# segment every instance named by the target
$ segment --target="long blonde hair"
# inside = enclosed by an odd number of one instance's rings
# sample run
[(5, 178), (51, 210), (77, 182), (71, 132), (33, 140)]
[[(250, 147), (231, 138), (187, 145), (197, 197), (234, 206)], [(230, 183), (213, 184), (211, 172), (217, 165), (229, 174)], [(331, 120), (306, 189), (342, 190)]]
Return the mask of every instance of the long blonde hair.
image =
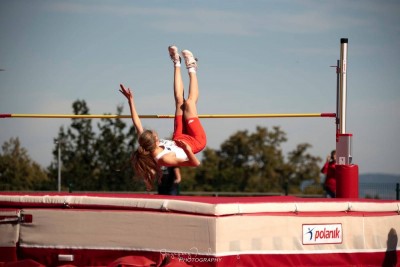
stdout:
[(135, 171), (135, 174), (143, 179), (147, 190), (150, 191), (153, 187), (154, 181), (159, 179), (161, 176), (161, 171), (160, 167), (157, 163), (152, 154), (156, 148), (156, 143), (155, 132), (149, 130), (145, 130), (139, 137), (138, 141), (139, 145), (138, 149), (133, 153), (132, 160), (132, 166)]

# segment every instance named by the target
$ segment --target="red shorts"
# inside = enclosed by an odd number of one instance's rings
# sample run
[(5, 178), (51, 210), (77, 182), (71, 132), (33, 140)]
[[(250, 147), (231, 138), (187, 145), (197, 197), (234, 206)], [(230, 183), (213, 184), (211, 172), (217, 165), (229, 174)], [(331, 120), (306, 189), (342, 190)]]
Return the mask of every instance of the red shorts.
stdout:
[(182, 115), (178, 115), (180, 116), (175, 116), (174, 127), (173, 140), (181, 140), (186, 142), (192, 149), (193, 153), (197, 153), (204, 149), (207, 141), (205, 132), (202, 126), (198, 117), (190, 118), (185, 121), (184, 120)]

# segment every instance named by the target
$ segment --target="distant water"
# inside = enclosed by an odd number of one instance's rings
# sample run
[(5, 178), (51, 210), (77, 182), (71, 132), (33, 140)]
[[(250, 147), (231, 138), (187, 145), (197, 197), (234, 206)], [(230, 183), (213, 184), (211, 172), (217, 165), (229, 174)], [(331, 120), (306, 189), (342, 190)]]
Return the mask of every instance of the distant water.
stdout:
[(359, 198), (374, 198), (390, 200), (396, 200), (397, 195), (396, 190), (397, 184), (400, 184), (400, 175), (376, 174), (360, 174), (359, 177)]
[(376, 183), (360, 183), (359, 186), (359, 197), (362, 198), (373, 198), (391, 200), (396, 200), (397, 195), (396, 190), (396, 184), (391, 183), (380, 184)]

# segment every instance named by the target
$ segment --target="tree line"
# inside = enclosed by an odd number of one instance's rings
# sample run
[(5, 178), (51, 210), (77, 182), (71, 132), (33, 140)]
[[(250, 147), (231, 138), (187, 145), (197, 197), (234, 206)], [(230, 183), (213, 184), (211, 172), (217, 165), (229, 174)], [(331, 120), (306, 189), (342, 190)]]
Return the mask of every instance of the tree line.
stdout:
[[(130, 165), (130, 159), (132, 152), (136, 147), (137, 138), (133, 125), (129, 126), (121, 119), (101, 119), (97, 124), (97, 131), (93, 128), (93, 120), (82, 118), (71, 119), (70, 127), (60, 127), (58, 136), (54, 138), (53, 160), (48, 167), (44, 169), (38, 164), (31, 160), (25, 148), (21, 147), (18, 137), (12, 138), (3, 144), (0, 156), (0, 190), (17, 190), (56, 191), (58, 176), (58, 156), (60, 151), (62, 186), (62, 191), (144, 191), (145, 187), (142, 181), (136, 177)], [(257, 126), (256, 131), (252, 133), (246, 130), (239, 131), (233, 134), (216, 149), (206, 148), (203, 152), (201, 164), (198, 168), (182, 168), (182, 176), (181, 191), (222, 192), (245, 192), (299, 194), (318, 194), (323, 192), (320, 186), (320, 165), (321, 159), (308, 153), (311, 145), (306, 143), (300, 144), (293, 150), (284, 155), (281, 148), (283, 143), (287, 141), (286, 133), (278, 126), (271, 129)], [(88, 106), (84, 100), (77, 100), (72, 105), (74, 115), (90, 115)], [(117, 114), (122, 115), (123, 106), (117, 106)], [(309, 186), (303, 187), (305, 181)]]

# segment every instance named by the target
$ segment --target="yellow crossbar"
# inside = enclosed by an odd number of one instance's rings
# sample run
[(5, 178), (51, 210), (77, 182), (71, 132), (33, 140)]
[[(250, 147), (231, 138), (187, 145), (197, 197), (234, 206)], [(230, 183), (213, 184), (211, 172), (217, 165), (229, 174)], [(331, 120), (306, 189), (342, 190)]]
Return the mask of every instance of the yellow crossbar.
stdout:
[[(200, 114), (198, 118), (288, 118), (311, 117), (336, 117), (336, 113), (286, 113), (284, 114)], [(83, 115), (65, 114), (0, 114), (0, 118), (68, 118), (75, 119), (79, 118), (96, 119), (113, 119), (120, 118), (118, 119), (127, 118), (131, 118), (131, 115), (123, 115), (101, 114), (87, 114)], [(139, 115), (140, 118), (147, 119), (165, 119), (174, 118), (174, 115)]]

